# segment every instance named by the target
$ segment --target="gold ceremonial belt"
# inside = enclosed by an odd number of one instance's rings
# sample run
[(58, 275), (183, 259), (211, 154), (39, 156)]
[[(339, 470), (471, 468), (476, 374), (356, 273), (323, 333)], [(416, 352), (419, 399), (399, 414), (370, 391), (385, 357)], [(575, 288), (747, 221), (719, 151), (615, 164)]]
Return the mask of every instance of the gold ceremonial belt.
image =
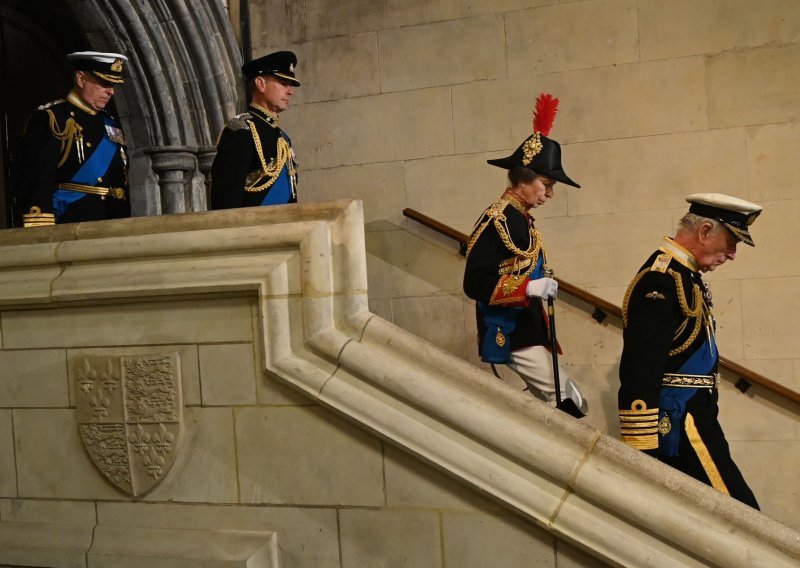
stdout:
[(662, 386), (673, 387), (712, 389), (718, 385), (719, 381), (719, 373), (707, 375), (681, 374), (665, 373), (662, 382)]
[(126, 191), (122, 188), (111, 188), (85, 185), (74, 183), (65, 182), (57, 185), (57, 188), (89, 194), (98, 195), (102, 198), (109, 197), (120, 200), (124, 200), (126, 196)]
[(527, 268), (531, 263), (531, 259), (526, 259), (515, 256), (500, 262), (498, 273), (501, 275), (515, 273)]

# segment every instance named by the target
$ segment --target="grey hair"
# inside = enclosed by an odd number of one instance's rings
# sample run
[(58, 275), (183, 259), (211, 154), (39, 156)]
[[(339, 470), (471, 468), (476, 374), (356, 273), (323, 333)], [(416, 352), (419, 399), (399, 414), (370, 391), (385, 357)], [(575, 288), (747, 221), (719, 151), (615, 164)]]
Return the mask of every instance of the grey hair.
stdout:
[(712, 231), (716, 232), (724, 226), (716, 219), (704, 217), (693, 213), (687, 213), (679, 220), (677, 231), (680, 233), (691, 233), (704, 223), (710, 223), (712, 226)]

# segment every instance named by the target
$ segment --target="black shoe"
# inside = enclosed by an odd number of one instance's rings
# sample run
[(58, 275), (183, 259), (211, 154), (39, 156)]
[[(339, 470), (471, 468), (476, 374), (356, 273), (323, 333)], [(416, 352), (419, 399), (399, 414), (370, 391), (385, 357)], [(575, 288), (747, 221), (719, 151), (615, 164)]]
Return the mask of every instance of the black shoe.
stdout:
[(556, 407), (569, 415), (579, 419), (584, 417), (587, 413), (582, 412), (571, 398), (566, 398)]

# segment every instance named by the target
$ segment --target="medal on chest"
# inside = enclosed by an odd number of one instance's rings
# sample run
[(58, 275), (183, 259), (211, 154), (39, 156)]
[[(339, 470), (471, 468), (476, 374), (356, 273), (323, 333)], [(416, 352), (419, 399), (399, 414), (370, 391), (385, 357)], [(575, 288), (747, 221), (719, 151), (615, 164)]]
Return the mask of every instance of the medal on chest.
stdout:
[(107, 137), (113, 142), (124, 146), (125, 142), (124, 135), (121, 129), (115, 126), (106, 124), (105, 127)]

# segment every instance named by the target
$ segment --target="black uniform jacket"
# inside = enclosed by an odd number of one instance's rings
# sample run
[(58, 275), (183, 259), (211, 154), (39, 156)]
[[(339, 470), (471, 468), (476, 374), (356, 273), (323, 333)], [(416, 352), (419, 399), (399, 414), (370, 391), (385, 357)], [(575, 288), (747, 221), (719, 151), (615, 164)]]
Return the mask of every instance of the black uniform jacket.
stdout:
[(674, 251), (675, 255), (659, 250), (655, 251), (644, 264), (628, 288), (623, 304), (624, 342), (620, 371), (619, 407), (623, 439), (631, 445), (657, 456), (658, 436), (654, 430), (645, 436), (624, 436), (627, 412), (638, 410), (657, 419), (664, 373), (676, 373), (687, 359), (709, 338), (708, 334), (713, 331), (709, 303), (710, 299), (693, 257), (686, 251), (683, 255), (680, 247), (669, 239), (667, 251)]
[(84, 163), (91, 157), (101, 140), (110, 133), (111, 139), (119, 145), (105, 173), (87, 185), (125, 190), (125, 197), (121, 199), (88, 194), (70, 205), (64, 215), (55, 220), (60, 223), (96, 220), (125, 217), (130, 216), (130, 204), (127, 194), (127, 157), (121, 128), (118, 120), (105, 110), (94, 111), (72, 91), (67, 98), (51, 102), (38, 108), (29, 119), (23, 139), (21, 194), (25, 212), (36, 206), (44, 213), (53, 213), (53, 194), (59, 183), (69, 182)]
[[(496, 202), (486, 210), (476, 224), (470, 237), (463, 283), (464, 292), (470, 298), (486, 305), (504, 305), (510, 307), (526, 307), (519, 312), (516, 328), (510, 336), (511, 350), (537, 345), (548, 345), (548, 330), (541, 302), (536, 299), (527, 300), (525, 293), (528, 277), (523, 278), (512, 287), (507, 275), (528, 273), (544, 252), (541, 241), (525, 206), (516, 198), (507, 192)], [(480, 347), (486, 331), (479, 305), (476, 312), (478, 332), (478, 342)], [(510, 243), (516, 250), (508, 247)], [(524, 251), (525, 255), (517, 254)]]
[[(271, 188), (270, 182), (274, 183), (284, 169), (288, 169), (289, 181), (291, 185), (290, 195), (284, 203), (295, 203), (297, 199), (295, 190), (297, 165), (287, 137), (279, 128), (277, 118), (259, 105), (251, 104), (246, 112), (235, 117), (226, 124), (218, 140), (217, 151), (212, 167), (211, 209), (223, 209), (250, 206), (260, 206)], [(285, 146), (282, 153), (280, 146)], [(289, 155), (285, 155), (287, 147)]]
[[(624, 344), (620, 368), (619, 411), (622, 439), (628, 444), (741, 501), (758, 508), (756, 500), (731, 456), (728, 444), (718, 420), (718, 403), (717, 374), (719, 361), (714, 337), (715, 327), (711, 309), (711, 295), (701, 276), (695, 258), (685, 249), (667, 237), (661, 247), (650, 256), (629, 286), (623, 302)], [(699, 359), (708, 371), (695, 375), (687, 372)], [(683, 412), (675, 412), (675, 396), (686, 404)]]

